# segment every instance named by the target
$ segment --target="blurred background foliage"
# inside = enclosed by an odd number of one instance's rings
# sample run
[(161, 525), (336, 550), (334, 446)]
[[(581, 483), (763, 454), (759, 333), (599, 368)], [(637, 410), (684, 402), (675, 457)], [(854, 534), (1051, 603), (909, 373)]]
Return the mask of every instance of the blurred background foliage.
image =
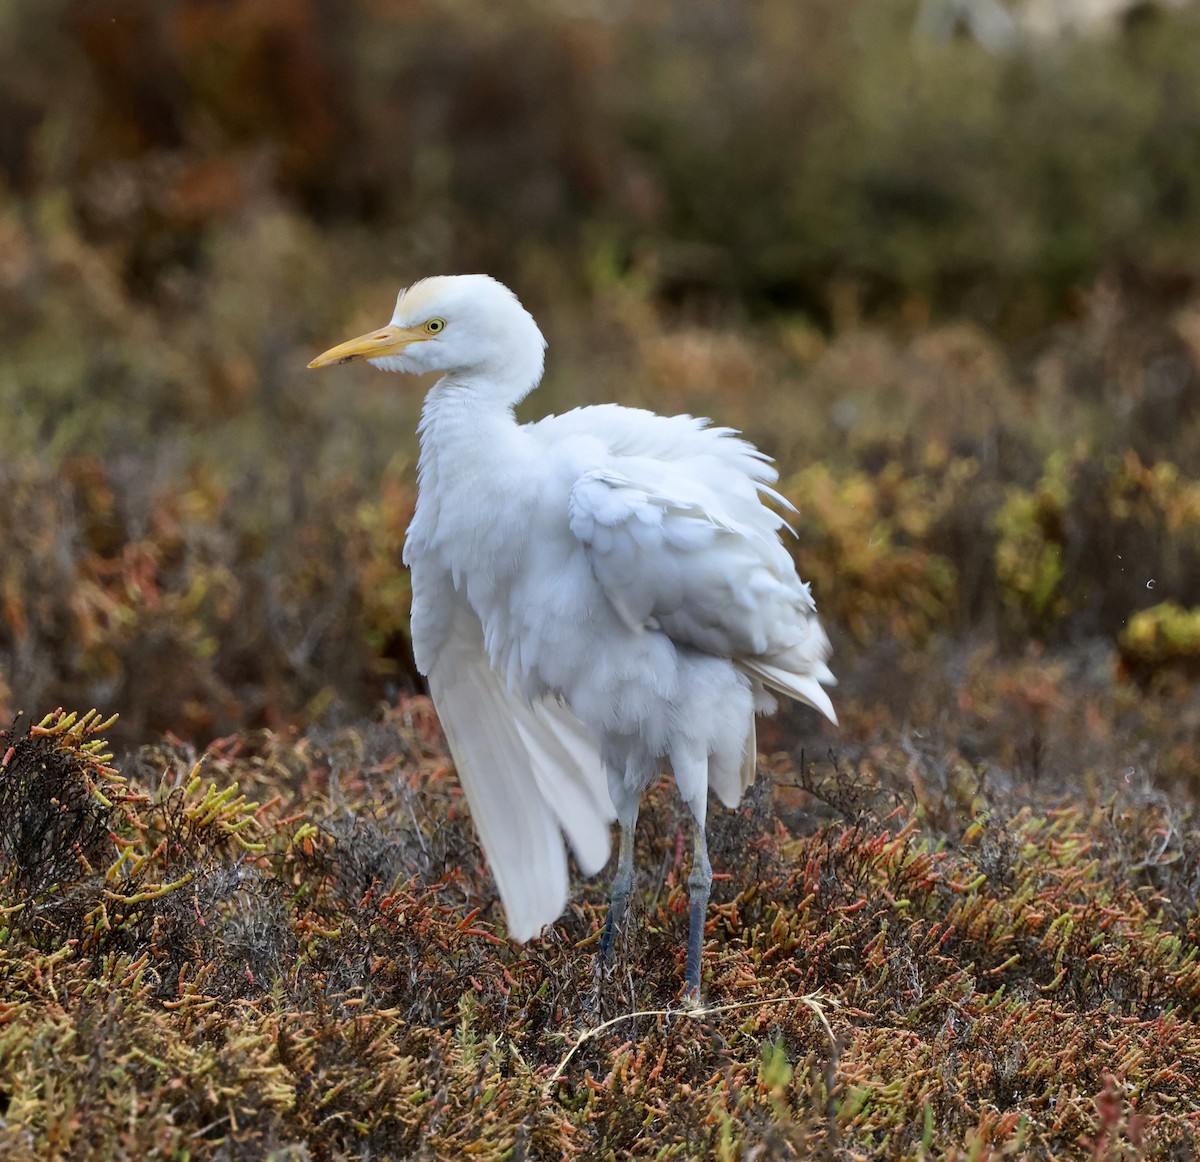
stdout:
[(525, 414), (604, 400), (707, 414), (738, 426), (779, 459), (786, 492), (800, 506), (798, 554), (835, 635), (848, 698), (877, 645), (915, 647), (949, 637), (998, 641), (1007, 652), (1104, 644), (1114, 672), (1147, 685), (1200, 659), (1200, 8), (1193, 3), (1114, 5), (1106, 20), (1047, 30), (1038, 3), (1011, 4), (1001, 43), (970, 23), (970, 5), (899, 0), (643, 0), (522, 0), (496, 7), (461, 0), (10, 0), (0, 8), (0, 697), (4, 711), (66, 703), (119, 707), (126, 743), (169, 729), (199, 740), (242, 726), (348, 718), (415, 681), (406, 638), (407, 584), (398, 556), (411, 506), (418, 390), (360, 367), (314, 376), (303, 369), (311, 353), (387, 318), (397, 286), (429, 273), (486, 270), (515, 287), (552, 342), (547, 382)]

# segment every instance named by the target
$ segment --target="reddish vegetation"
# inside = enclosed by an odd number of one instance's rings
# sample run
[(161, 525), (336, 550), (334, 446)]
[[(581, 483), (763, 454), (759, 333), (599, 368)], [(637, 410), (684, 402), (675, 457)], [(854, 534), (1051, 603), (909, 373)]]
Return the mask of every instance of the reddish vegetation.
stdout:
[(428, 703), (408, 698), (378, 726), (286, 740), (265, 733), (215, 742), (197, 767), (183, 746), (143, 748), (116, 772), (85, 730), (56, 715), (26, 733), (18, 724), (0, 780), (2, 897), (0, 1068), (7, 1114), (0, 1151), (109, 1156), (187, 1149), (199, 1157), (406, 1155), (428, 1149), (438, 1156), (657, 1156), (669, 1146), (688, 1156), (739, 1157), (763, 1146), (774, 1156), (936, 1153), (939, 1157), (1186, 1154), (1195, 1144), (1194, 1070), (1200, 1058), (1200, 968), (1194, 955), (1200, 846), (1168, 802), (1138, 781), (1092, 805), (1047, 806), (1046, 794), (1005, 785), (911, 737), (812, 762), (780, 753), (744, 808), (714, 819), (712, 849), (718, 880), (706, 952), (705, 1011), (678, 1009), (687, 892), (679, 809), (668, 785), (651, 796), (641, 836), (642, 895), (611, 975), (595, 990), (592, 955), (604, 907), (603, 884), (587, 883), (555, 929), (523, 949), (509, 943)]

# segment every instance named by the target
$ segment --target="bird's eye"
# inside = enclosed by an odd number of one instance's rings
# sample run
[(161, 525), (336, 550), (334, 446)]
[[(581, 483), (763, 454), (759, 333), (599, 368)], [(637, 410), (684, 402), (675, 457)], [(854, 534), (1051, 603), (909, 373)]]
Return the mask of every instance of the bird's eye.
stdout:
[(425, 322), (424, 329), (431, 334), (436, 334), (440, 332), (445, 328), (446, 324), (445, 320), (440, 318), (435, 318)]

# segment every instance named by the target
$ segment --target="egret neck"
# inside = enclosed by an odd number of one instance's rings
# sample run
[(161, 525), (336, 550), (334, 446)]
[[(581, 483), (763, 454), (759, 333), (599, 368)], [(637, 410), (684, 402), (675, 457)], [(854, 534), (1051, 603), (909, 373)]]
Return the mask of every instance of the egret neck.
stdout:
[(516, 421), (512, 410), (517, 400), (497, 392), (494, 380), (482, 385), (471, 377), (446, 376), (431, 389), (423, 405), (419, 429), (421, 447), (418, 463), (418, 503), (409, 539), (436, 550), (454, 574), (456, 586), (468, 565), (478, 569), (479, 562), (491, 562), (487, 573), (507, 572), (502, 563), (513, 559), (519, 550), (512, 534), (530, 492), (530, 467), (538, 455), (529, 436)]

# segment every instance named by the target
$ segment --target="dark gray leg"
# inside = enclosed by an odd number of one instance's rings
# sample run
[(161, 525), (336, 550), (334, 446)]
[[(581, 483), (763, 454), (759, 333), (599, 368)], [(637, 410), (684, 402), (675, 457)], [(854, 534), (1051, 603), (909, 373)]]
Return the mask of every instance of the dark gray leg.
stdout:
[(635, 803), (632, 819), (621, 819), (617, 870), (611, 885), (610, 903), (600, 944), (597, 972), (610, 963), (618, 927), (624, 918), (633, 885), (634, 871), (634, 838), (637, 814)]
[(690, 890), (690, 914), (685, 996), (698, 1002), (700, 993), (701, 963), (707, 908), (709, 900), (712, 880), (712, 871), (707, 850), (704, 803), (702, 798), (698, 815), (693, 806), (694, 822), (694, 846), (693, 867), (688, 882)]

